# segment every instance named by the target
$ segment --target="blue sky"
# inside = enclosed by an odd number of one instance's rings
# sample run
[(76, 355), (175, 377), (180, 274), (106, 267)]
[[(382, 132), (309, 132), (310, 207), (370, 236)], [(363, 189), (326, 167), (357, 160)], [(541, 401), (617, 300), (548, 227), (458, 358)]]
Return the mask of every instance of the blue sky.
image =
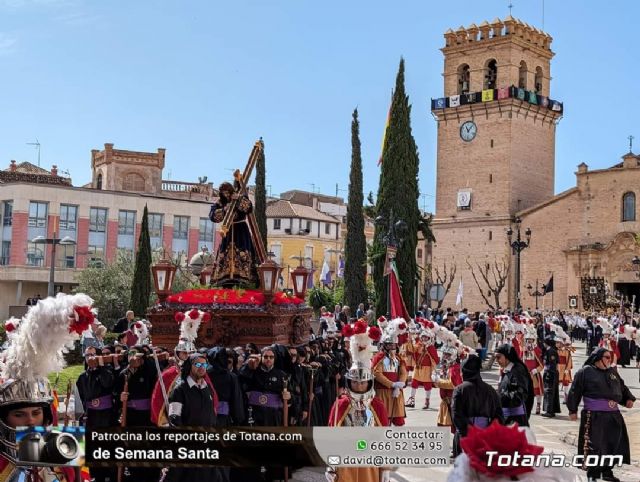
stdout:
[[(7, 167), (11, 159), (37, 161), (37, 151), (26, 143), (38, 139), (42, 146), (42, 167), (68, 169), (76, 186), (90, 181), (90, 151), (112, 141), (116, 148), (153, 151), (160, 146), (168, 150), (164, 177), (192, 182), (204, 174), (216, 184), (230, 176), (232, 168), (243, 167), (255, 139), (265, 137), (267, 160), (267, 181), (274, 195), (294, 188), (324, 192), (346, 196), (351, 149), (350, 126), (352, 109), (357, 106), (360, 114), (365, 190), (376, 192), (381, 138), (400, 56), (406, 59), (406, 88), (412, 104), (412, 128), (420, 153), (421, 208), (434, 209), (436, 125), (429, 111), (429, 98), (442, 96), (443, 31), (508, 15), (508, 1), (496, 0), (446, 2), (419, 0), (398, 1), (362, 0), (312, 2), (303, 0), (170, 1), (130, 0), (0, 0), (0, 166)], [(556, 193), (575, 185), (574, 168), (584, 160), (592, 169), (614, 165), (628, 149), (627, 135), (634, 134), (640, 146), (640, 130), (635, 122), (639, 105), (636, 96), (639, 73), (636, 23), (640, 13), (639, 1), (617, 1), (614, 8), (592, 0), (546, 0), (544, 29), (554, 37), (551, 96), (564, 102), (565, 114), (557, 129), (556, 160)], [(513, 1), (513, 16), (542, 28), (542, 0)]]

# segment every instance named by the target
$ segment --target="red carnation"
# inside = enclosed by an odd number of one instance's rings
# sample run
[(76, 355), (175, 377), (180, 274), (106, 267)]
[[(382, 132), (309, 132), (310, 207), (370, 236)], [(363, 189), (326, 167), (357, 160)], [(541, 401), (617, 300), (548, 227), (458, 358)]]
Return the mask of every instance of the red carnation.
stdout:
[(136, 322), (134, 325), (135, 328), (137, 329), (141, 329), (142, 326), (140, 322)]
[(361, 334), (366, 333), (368, 326), (366, 322), (362, 320), (360, 320), (355, 323), (353, 328), (354, 330), (354, 334)]
[(376, 320), (379, 322), (385, 322), (386, 320), (387, 319), (383, 316), (381, 316)]
[[(500, 455), (508, 455), (512, 456), (517, 452), (522, 460), (522, 455), (537, 456), (543, 452), (544, 448), (540, 446), (529, 444), (524, 432), (520, 431), (517, 424), (510, 427), (500, 425), (496, 419), (487, 429), (479, 429), (469, 424), (468, 435), (461, 439), (461, 447), (468, 457), (471, 467), (476, 470), (492, 477), (502, 477), (506, 478), (515, 477), (521, 474), (533, 471), (534, 467), (516, 465), (498, 466), (497, 461)], [(487, 452), (497, 452), (498, 456), (493, 458), (492, 465), (488, 465), (489, 459)]]
[(85, 306), (74, 306), (74, 316), (69, 317), (73, 320), (69, 327), (69, 332), (75, 332), (79, 335), (88, 328), (94, 322), (95, 318), (94, 314), (89, 307)]
[(369, 338), (376, 342), (379, 341), (382, 335), (382, 332), (380, 328), (376, 326), (371, 326), (370, 328), (369, 326), (368, 334)]
[(189, 318), (190, 318), (193, 320), (195, 320), (199, 318), (200, 314), (198, 310), (196, 309), (192, 309), (188, 314)]
[(6, 322), (5, 328), (6, 332), (11, 332), (15, 330), (15, 326), (12, 322), (8, 322), (7, 324)]
[(205, 323), (210, 321), (211, 319), (211, 314), (209, 312), (205, 312), (202, 318), (202, 321), (205, 322)]
[(401, 330), (405, 330), (407, 327), (406, 323), (402, 323), (398, 325), (398, 329)]
[(174, 316), (175, 321), (179, 323), (180, 323), (185, 320), (185, 316), (183, 312), (176, 312)]
[(354, 335), (354, 330), (352, 326), (348, 324), (347, 324), (342, 328), (341, 332), (344, 337), (350, 337)]

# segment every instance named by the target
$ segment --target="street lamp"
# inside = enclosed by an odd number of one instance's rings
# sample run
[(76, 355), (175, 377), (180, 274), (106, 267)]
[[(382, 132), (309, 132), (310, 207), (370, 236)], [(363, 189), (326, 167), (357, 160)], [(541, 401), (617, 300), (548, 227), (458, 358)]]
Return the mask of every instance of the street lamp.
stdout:
[(305, 298), (307, 287), (307, 282), (309, 274), (309, 270), (303, 266), (303, 261), (304, 259), (300, 253), (300, 256), (291, 256), (292, 259), (298, 259), (300, 264), (291, 272), (291, 276), (293, 283), (293, 287), (295, 296), (301, 299)]
[(266, 302), (270, 303), (272, 298), (276, 291), (277, 285), (280, 278), (281, 268), (277, 263), (270, 259), (273, 253), (268, 253), (269, 259), (266, 260), (256, 268), (260, 279), (260, 284), (265, 297)]
[(531, 229), (527, 228), (525, 232), (526, 241), (521, 239), (521, 220), (518, 216), (515, 220), (516, 230), (516, 239), (512, 240), (514, 232), (511, 228), (508, 229), (507, 234), (510, 245), (512, 249), (512, 254), (516, 255), (516, 310), (521, 310), (520, 289), (520, 278), (521, 274), (520, 270), (521, 256), (522, 251), (530, 246)]
[(544, 293), (539, 291), (539, 283), (537, 278), (536, 280), (535, 287), (535, 291), (532, 292), (533, 288), (530, 283), (526, 286), (527, 290), (528, 290), (529, 296), (535, 297), (535, 306), (536, 312), (538, 309), (538, 298), (545, 295), (544, 294)]
[(175, 273), (177, 269), (173, 263), (164, 256), (164, 257), (151, 267), (154, 285), (158, 297), (158, 301), (163, 302), (171, 293)]
[[(381, 230), (379, 234), (380, 240), (386, 247), (385, 260), (385, 266), (392, 261), (396, 257), (397, 249), (401, 246), (407, 235), (408, 228), (406, 222), (400, 219), (396, 219), (392, 209), (388, 218), (382, 215), (376, 217), (374, 222)], [(390, 305), (390, 293), (391, 283), (387, 275), (387, 317), (389, 317), (391, 312)], [(386, 227), (386, 232), (382, 230)], [(386, 276), (386, 268), (385, 273)]]
[(56, 237), (56, 233), (54, 231), (52, 238), (46, 238), (43, 236), (38, 236), (31, 240), (32, 243), (39, 244), (52, 244), (52, 250), (50, 268), (48, 287), (48, 296), (54, 296), (55, 263), (56, 257), (56, 247), (58, 244), (63, 245), (74, 245), (77, 243), (71, 237), (67, 236), (61, 239)]

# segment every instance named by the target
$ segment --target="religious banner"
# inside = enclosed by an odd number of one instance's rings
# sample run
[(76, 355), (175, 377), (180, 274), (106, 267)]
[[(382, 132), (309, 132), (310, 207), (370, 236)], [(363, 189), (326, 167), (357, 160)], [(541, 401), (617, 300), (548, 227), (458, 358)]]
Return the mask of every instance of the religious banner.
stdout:
[(606, 305), (606, 294), (604, 278), (581, 277), (581, 286), (583, 305), (583, 309), (591, 311), (597, 311), (605, 309)]
[(494, 90), (492, 89), (482, 90), (482, 102), (493, 101), (494, 99)]
[(526, 97), (526, 92), (524, 89), (520, 88), (518, 88), (517, 91), (517, 95), (516, 95), (518, 99), (524, 101)]
[(432, 101), (432, 108), (435, 109), (442, 109), (446, 108), (446, 98), (438, 98), (433, 100)]
[(497, 89), (497, 99), (499, 100), (506, 99), (510, 97), (510, 88), (508, 87), (503, 87), (505, 88), (501, 88)]
[(536, 93), (534, 91), (530, 91), (528, 94), (529, 98), (529, 103), (538, 105), (538, 101)]
[(449, 107), (456, 107), (460, 106), (460, 95), (456, 95), (454, 96), (450, 96), (449, 99)]

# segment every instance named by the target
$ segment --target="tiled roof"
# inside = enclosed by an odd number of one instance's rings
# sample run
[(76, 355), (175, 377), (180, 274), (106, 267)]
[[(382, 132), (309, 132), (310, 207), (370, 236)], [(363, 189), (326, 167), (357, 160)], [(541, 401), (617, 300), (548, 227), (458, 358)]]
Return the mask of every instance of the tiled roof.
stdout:
[(294, 204), (289, 201), (280, 199), (267, 204), (266, 213), (268, 218), (298, 218), (322, 221), (332, 223), (339, 223), (339, 220), (333, 217), (316, 210), (311, 207), (300, 204)]
[[(16, 171), (19, 172), (31, 174), (36, 174), (51, 175), (51, 173), (45, 169), (44, 169), (33, 164), (25, 161), (20, 163), (16, 165)], [(10, 169), (5, 169), (8, 170)]]

